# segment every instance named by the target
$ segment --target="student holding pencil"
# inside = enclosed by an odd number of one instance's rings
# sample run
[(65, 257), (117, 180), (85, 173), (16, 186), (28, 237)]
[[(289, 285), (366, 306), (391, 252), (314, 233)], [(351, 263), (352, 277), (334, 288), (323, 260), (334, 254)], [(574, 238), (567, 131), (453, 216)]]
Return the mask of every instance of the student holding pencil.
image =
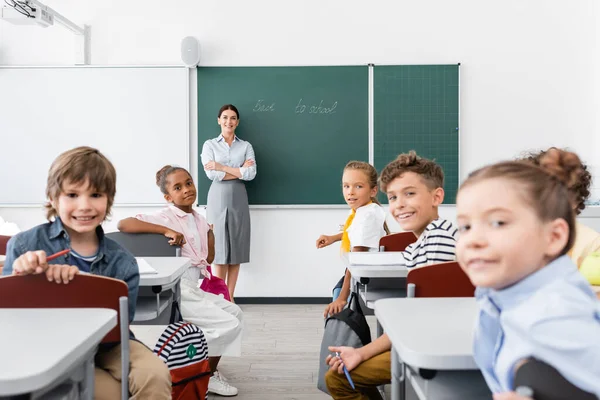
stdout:
[[(122, 280), (128, 285), (129, 319), (133, 321), (139, 285), (139, 273), (135, 258), (118, 244), (105, 236), (101, 224), (110, 213), (116, 190), (116, 173), (112, 163), (97, 150), (89, 147), (78, 147), (62, 154), (52, 163), (48, 176), (46, 194), (49, 201), (46, 206), (48, 222), (13, 236), (8, 243), (4, 275), (17, 274), (45, 274), (49, 281), (68, 284), (81, 271)], [(96, 356), (94, 398), (111, 400), (120, 398), (121, 379), (128, 379), (131, 399), (171, 399), (171, 378), (167, 366), (146, 347), (135, 339), (130, 332), (130, 377), (121, 377), (120, 359), (121, 345), (100, 349)]]
[[(455, 260), (455, 246), (457, 230), (451, 222), (439, 217), (438, 208), (444, 198), (444, 176), (441, 167), (433, 161), (418, 156), (413, 150), (406, 154), (401, 154), (382, 170), (379, 182), (382, 191), (386, 193), (389, 203), (389, 211), (404, 231), (413, 231), (418, 238), (416, 242), (408, 246), (404, 251), (399, 253), (399, 262), (408, 268), (412, 268)], [(360, 348), (353, 348), (345, 346), (333, 346), (328, 349), (333, 353), (324, 360), (330, 367), (325, 377), (327, 387), (333, 399), (362, 400), (380, 397), (376, 386), (391, 382), (391, 342), (386, 333), (372, 342)]]

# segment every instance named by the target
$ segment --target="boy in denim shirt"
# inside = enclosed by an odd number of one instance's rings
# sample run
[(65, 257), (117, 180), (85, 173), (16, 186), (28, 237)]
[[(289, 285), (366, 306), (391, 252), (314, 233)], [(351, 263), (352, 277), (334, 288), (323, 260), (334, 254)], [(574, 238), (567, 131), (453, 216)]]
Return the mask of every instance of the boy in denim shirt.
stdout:
[[(53, 162), (48, 175), (46, 194), (49, 201), (46, 205), (48, 222), (16, 235), (9, 241), (3, 274), (45, 274), (49, 281), (68, 283), (80, 271), (122, 280), (128, 285), (130, 322), (133, 320), (139, 284), (139, 272), (135, 258), (117, 243), (105, 237), (101, 224), (110, 212), (116, 192), (116, 172), (111, 162), (97, 150), (89, 147), (79, 147), (63, 153)], [(169, 370), (164, 363), (142, 344), (130, 339), (130, 361), (129, 390), (133, 399), (171, 399), (171, 383)], [(100, 350), (96, 357), (95, 386), (95, 399), (114, 399), (120, 397), (121, 368), (120, 363), (121, 346)], [(70, 248), (70, 253), (47, 263), (46, 256)]]

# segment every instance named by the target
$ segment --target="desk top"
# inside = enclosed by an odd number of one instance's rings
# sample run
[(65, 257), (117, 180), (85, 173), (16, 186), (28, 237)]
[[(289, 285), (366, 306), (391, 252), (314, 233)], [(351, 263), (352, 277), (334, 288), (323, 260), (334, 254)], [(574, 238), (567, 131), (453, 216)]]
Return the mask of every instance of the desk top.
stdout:
[(375, 301), (375, 315), (392, 342), (393, 347), (397, 352), (400, 359), (407, 364), (414, 367), (438, 370), (464, 370), (477, 369), (473, 356), (473, 334), (478, 308), (475, 298), (394, 298)]
[(96, 347), (110, 330), (117, 325), (117, 314), (115, 310), (95, 308), (56, 309), (47, 307), (46, 309), (0, 309), (0, 319), (2, 327), (0, 331), (0, 342), (2, 346), (2, 357), (0, 357), (0, 396), (12, 395), (31, 392), (44, 388), (62, 376), (77, 363), (81, 363)]
[(150, 266), (151, 266), (159, 273), (155, 274), (140, 274), (140, 286), (144, 286), (167, 285), (177, 281), (191, 264), (191, 259), (184, 257), (139, 257), (146, 260)]
[[(354, 279), (367, 278), (405, 278), (409, 272), (405, 265), (350, 265), (348, 254), (347, 253), (341, 256), (344, 264), (349, 270)], [(382, 253), (371, 253), (375, 255)]]
[(403, 278), (407, 277), (408, 273), (408, 269), (404, 266), (399, 266), (387, 265), (383, 266), (369, 265), (362, 266), (352, 265), (347, 266), (353, 278), (357, 279), (364, 278)]

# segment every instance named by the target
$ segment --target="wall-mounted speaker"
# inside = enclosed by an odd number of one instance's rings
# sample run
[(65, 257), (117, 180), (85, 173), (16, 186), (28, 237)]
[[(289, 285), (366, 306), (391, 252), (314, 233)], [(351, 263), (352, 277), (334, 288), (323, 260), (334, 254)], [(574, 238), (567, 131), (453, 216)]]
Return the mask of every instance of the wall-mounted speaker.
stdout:
[(184, 64), (185, 65), (190, 68), (195, 68), (199, 64), (200, 58), (200, 45), (197, 39), (191, 36), (183, 38), (181, 45), (181, 57)]

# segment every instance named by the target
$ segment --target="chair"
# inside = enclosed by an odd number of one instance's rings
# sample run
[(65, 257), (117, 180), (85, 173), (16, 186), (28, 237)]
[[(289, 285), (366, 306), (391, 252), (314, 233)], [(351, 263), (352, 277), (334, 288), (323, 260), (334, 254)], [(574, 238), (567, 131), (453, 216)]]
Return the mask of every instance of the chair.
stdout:
[(417, 239), (413, 232), (402, 232), (400, 233), (390, 234), (382, 237), (379, 242), (380, 250), (383, 248), (383, 251), (404, 251), (408, 245), (414, 243)]
[[(129, 343), (128, 288), (123, 281), (107, 277), (84, 274), (78, 275), (67, 285), (47, 281), (45, 274), (20, 276), (14, 275), (0, 278), (0, 308), (109, 308), (117, 311), (118, 315), (117, 326), (110, 331), (101, 342), (104, 343), (121, 343), (121, 354), (122, 376), (126, 378), (129, 374)], [(121, 383), (121, 389), (122, 399), (127, 399), (129, 394), (128, 385), (128, 379), (124, 378)]]
[(407, 276), (407, 297), (474, 297), (475, 288), (467, 276), (462, 270), (457, 262), (447, 262), (411, 269)]
[[(377, 290), (383, 290), (382, 293), (381, 298), (403, 296), (404, 289), (398, 291), (398, 287), (405, 288), (406, 286), (406, 278), (389, 278), (385, 280), (376, 279), (373, 283), (371, 278), (361, 278), (357, 283), (356, 292), (360, 293), (360, 284), (364, 285), (366, 291), (367, 284), (371, 288)], [(404, 251), (407, 246), (415, 242), (418, 238), (411, 232), (402, 232), (383, 236), (379, 242), (379, 250), (387, 252), (397, 252)], [(361, 297), (360, 301), (367, 310), (371, 309)]]
[[(9, 240), (11, 237), (10, 236), (6, 236), (0, 235), (0, 255), (6, 255), (7, 249), (7, 244)], [(0, 260), (0, 276), (2, 276), (3, 265), (4, 261)]]
[(171, 257), (180, 256), (181, 248), (178, 246), (173, 246), (168, 243), (168, 239), (164, 235), (152, 233), (134, 233), (113, 232), (105, 234), (106, 236), (118, 243), (137, 257)]
[[(138, 301), (136, 305), (136, 314), (134, 318), (135, 324), (154, 324), (165, 325), (181, 319), (178, 310), (178, 301), (175, 299), (179, 298), (178, 285), (173, 285), (170, 287), (165, 287), (158, 285), (150, 288), (141, 286), (138, 296)], [(173, 246), (168, 243), (169, 239), (162, 234), (150, 233), (136, 233), (112, 232), (105, 235), (118, 243), (137, 257), (181, 257), (181, 246)], [(168, 320), (165, 315), (162, 319), (160, 313), (168, 307), (168, 300), (161, 296), (167, 289), (172, 289), (173, 295), (171, 298), (171, 311)], [(149, 302), (150, 296), (155, 300)]]
[(533, 391), (535, 400), (554, 400), (565, 399), (594, 400), (598, 398), (593, 394), (586, 392), (575, 386), (564, 378), (555, 368), (541, 361), (532, 358), (519, 367), (515, 373), (514, 388), (523, 387), (527, 387)]
[(0, 235), (0, 255), (6, 255), (7, 249), (7, 244), (11, 237), (12, 236), (8, 236)]

